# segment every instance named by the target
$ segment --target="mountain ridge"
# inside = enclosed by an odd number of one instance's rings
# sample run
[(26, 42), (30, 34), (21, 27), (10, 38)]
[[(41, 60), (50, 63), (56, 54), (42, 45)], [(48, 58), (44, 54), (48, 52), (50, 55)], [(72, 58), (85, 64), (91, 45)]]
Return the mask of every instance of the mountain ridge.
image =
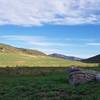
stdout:
[(71, 60), (74, 61), (72, 60), (78, 61), (82, 59), (83, 58), (80, 58), (72, 56), (67, 56), (63, 54), (54, 53), (52, 54), (47, 55), (49, 56), (59, 58), (65, 59), (67, 60)]
[(100, 63), (100, 54), (97, 55), (86, 59), (81, 60), (84, 62), (87, 63)]

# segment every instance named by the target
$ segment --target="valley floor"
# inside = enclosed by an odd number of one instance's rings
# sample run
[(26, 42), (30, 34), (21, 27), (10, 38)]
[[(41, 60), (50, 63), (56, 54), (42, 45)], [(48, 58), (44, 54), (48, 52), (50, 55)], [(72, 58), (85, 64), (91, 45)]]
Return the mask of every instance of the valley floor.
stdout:
[[(68, 80), (68, 76), (66, 72), (66, 68), (0, 68), (0, 100), (100, 100), (100, 83), (95, 82), (95, 81), (87, 83), (87, 84), (80, 85), (76, 87), (69, 84), (67, 78)], [(96, 68), (90, 68), (93, 69), (100, 71), (100, 68), (98, 67)]]

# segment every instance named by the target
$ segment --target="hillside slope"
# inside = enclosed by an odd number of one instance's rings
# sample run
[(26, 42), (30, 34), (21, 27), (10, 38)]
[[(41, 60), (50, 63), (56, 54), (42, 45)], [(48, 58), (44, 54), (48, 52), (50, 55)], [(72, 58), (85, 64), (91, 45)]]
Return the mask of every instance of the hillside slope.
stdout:
[(28, 67), (61, 67), (74, 65), (79, 66), (89, 66), (92, 64), (88, 64), (77, 61), (63, 60), (65, 59), (56, 58), (48, 56), (45, 54), (39, 51), (27, 49), (18, 48), (11, 46), (3, 44), (0, 44), (0, 67), (8, 67), (6, 66), (11, 67), (21, 66)]
[(89, 66), (92, 64), (88, 64), (77, 61), (73, 61), (65, 60), (59, 58), (55, 58), (46, 56), (33, 56), (21, 54), (16, 54), (12, 53), (11, 55), (11, 53), (7, 54), (2, 54), (4, 53), (0, 54), (0, 67), (7, 67), (5, 66), (14, 67), (18, 66), (31, 67), (63, 67), (67, 66), (65, 67), (73, 65), (80, 66)]
[(5, 44), (0, 43), (0, 53), (16, 53), (17, 52), (18, 54), (19, 50), (18, 49), (12, 46)]
[(0, 53), (17, 53), (17, 54), (21, 53), (30, 55), (39, 56), (37, 55), (41, 56), (45, 56), (46, 54), (37, 50), (27, 49), (22, 48), (18, 48), (8, 45), (4, 44), (0, 44)]
[(100, 54), (95, 56), (94, 56), (87, 59), (82, 60), (83, 62), (90, 63), (100, 63)]
[(67, 56), (62, 54), (54, 53), (52, 54), (49, 55), (49, 56), (57, 58), (61, 58), (66, 60), (70, 60), (75, 61), (81, 60), (82, 59), (77, 57), (71, 56)]

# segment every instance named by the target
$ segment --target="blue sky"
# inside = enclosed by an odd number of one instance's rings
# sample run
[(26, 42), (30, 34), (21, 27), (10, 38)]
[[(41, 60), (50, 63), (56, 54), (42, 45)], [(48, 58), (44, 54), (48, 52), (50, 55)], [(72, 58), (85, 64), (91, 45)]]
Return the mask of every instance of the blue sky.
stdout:
[(26, 48), (30, 48), (39, 50), (43, 51), (47, 53), (51, 53), (55, 52), (64, 54), (68, 55), (72, 55), (80, 57), (88, 57), (93, 55), (98, 54), (100, 53), (100, 38), (99, 40), (100, 34), (99, 35), (100, 30), (99, 25), (77, 25), (73, 26), (51, 25), (35, 26), (29, 27), (23, 27), (10, 25), (6, 25), (4, 26), (0, 26), (0, 41), (1, 43), (5, 43), (10, 44), (14, 46)]
[(0, 43), (4, 43), (19, 47), (35, 49), (42, 51), (48, 54), (53, 53), (58, 53), (85, 58), (96, 55), (96, 54), (100, 54), (100, 10), (99, 6), (100, 4), (100, 0), (88, 0), (84, 2), (84, 0), (61, 0), (53, 0), (49, 1), (45, 0), (37, 0), (37, 2), (32, 2), (35, 0), (28, 0), (30, 1), (22, 0), (23, 1), (18, 0), (12, 1), (14, 0), (0, 0)]

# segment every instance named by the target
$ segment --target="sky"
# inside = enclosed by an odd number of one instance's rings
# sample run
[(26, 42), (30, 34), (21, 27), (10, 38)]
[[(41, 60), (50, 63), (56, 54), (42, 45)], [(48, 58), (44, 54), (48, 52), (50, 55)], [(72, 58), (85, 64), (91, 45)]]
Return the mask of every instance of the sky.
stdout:
[(71, 56), (75, 56), (83, 58), (87, 58), (95, 55), (100, 54), (100, 9), (99, 4), (100, 6), (100, 0), (0, 0), (0, 43), (10, 44), (10, 45), (18, 47), (27, 48), (38, 50), (42, 51), (48, 54), (54, 53), (58, 53), (67, 55)]

